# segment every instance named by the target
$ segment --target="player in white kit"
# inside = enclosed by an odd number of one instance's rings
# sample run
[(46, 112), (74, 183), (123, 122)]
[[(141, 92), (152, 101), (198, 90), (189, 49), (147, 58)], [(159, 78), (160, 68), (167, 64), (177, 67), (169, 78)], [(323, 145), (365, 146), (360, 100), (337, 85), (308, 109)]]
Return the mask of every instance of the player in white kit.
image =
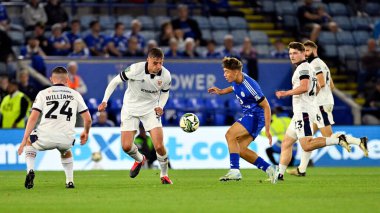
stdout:
[(148, 57), (146, 62), (134, 63), (123, 71), (111, 81), (107, 87), (102, 103), (98, 107), (98, 111), (104, 111), (107, 106), (107, 101), (118, 84), (128, 81), (128, 87), (125, 93), (121, 113), (121, 141), (124, 152), (134, 158), (135, 162), (130, 171), (130, 177), (133, 178), (137, 176), (142, 166), (146, 161), (145, 157), (138, 150), (137, 146), (133, 143), (135, 134), (139, 128), (140, 120), (145, 129), (150, 132), (157, 156), (161, 169), (160, 177), (162, 184), (173, 184), (168, 175), (168, 159), (167, 152), (163, 143), (163, 133), (161, 119), (163, 113), (163, 109), (169, 97), (169, 91), (171, 84), (171, 77), (170, 73), (163, 65), (164, 56), (162, 50), (158, 48), (153, 48), (148, 53)]
[[(73, 173), (73, 160), (70, 148), (75, 144), (75, 125), (77, 113), (81, 115), (84, 121), (84, 129), (80, 136), (81, 146), (87, 142), (88, 136), (92, 121), (86, 105), (81, 95), (76, 91), (66, 86), (68, 78), (68, 71), (63, 67), (57, 67), (52, 70), (52, 75), (50, 79), (53, 85), (50, 87), (39, 92), (33, 104), (31, 114), (28, 120), (23, 139), (18, 150), (20, 156), (25, 149), (27, 169), (27, 174), (24, 186), (28, 189), (33, 188), (34, 184), (33, 181), (35, 176), (34, 169), (34, 163), (37, 151), (56, 149), (61, 153), (61, 160), (66, 176), (66, 188), (74, 188)], [(33, 131), (40, 115), (42, 115), (39, 126)]]
[(313, 125), (315, 114), (314, 99), (317, 92), (317, 86), (316, 81), (313, 81), (313, 69), (305, 58), (305, 48), (303, 44), (298, 42), (291, 42), (289, 45), (289, 54), (291, 63), (297, 66), (292, 77), (292, 89), (287, 91), (277, 91), (275, 95), (279, 98), (288, 96), (292, 96), (293, 114), (292, 120), (287, 130), (281, 146), (281, 151), (279, 169), (279, 175), (278, 180), (284, 180), (283, 176), (292, 156), (292, 147), (295, 142), (299, 140), (302, 148), (307, 152), (326, 146), (339, 144), (348, 151), (350, 150), (349, 145), (344, 134), (338, 136), (338, 138), (324, 137), (312, 138), (313, 134)]
[[(305, 50), (305, 55), (312, 68), (314, 69), (315, 73), (314, 75), (320, 88), (315, 99), (316, 115), (313, 125), (313, 132), (315, 133), (319, 129), (323, 137), (330, 137), (333, 133), (331, 125), (333, 125), (334, 121), (332, 111), (333, 111), (334, 101), (332, 91), (334, 89), (334, 85), (329, 68), (327, 66), (324, 61), (319, 58), (317, 53), (318, 47), (314, 42), (310, 41), (304, 42)], [(287, 171), (289, 174), (297, 176), (306, 176), (306, 169), (310, 159), (311, 152), (302, 151), (300, 165), (295, 169)], [(368, 139), (365, 137), (360, 138), (360, 140), (357, 140), (348, 135), (345, 137), (350, 144), (351, 140), (363, 150), (365, 156), (368, 156), (367, 143)]]

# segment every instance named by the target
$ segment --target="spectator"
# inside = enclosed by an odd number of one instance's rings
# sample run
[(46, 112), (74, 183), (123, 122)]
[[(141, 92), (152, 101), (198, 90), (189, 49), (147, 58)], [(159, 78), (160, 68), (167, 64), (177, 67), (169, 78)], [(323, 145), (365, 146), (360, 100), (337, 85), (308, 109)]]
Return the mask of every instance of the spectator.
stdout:
[(87, 92), (87, 87), (83, 80), (78, 74), (78, 64), (74, 61), (70, 61), (67, 66), (67, 68), (69, 75), (68, 74), (69, 78), (67, 84), (68, 87), (77, 91), (82, 95), (86, 94)]
[(28, 38), (28, 41), (26, 46), (22, 47), (20, 51), (20, 55), (28, 59), (32, 58), (32, 56), (37, 55), (39, 55), (43, 57), (46, 57), (46, 55), (40, 46), (39, 41), (35, 36), (32, 36)]
[(18, 83), (19, 90), (25, 94), (32, 102), (34, 101), (38, 93), (38, 91), (36, 88), (36, 86), (30, 84), (29, 77), (29, 72), (26, 70), (22, 70), (22, 71), (18, 73), (19, 85)]
[(90, 24), (91, 33), (85, 37), (84, 40), (86, 44), (89, 49), (92, 56), (104, 56), (105, 54), (106, 39), (105, 36), (100, 33), (101, 31), (100, 25), (98, 21), (93, 21)]
[(39, 41), (39, 45), (45, 54), (46, 53), (50, 52), (50, 51), (48, 39), (44, 36), (45, 30), (45, 25), (42, 23), (37, 23), (35, 26), (33, 34), (34, 38), (35, 36)]
[(274, 42), (274, 47), (275, 49), (270, 52), (272, 53), (270, 53), (273, 58), (282, 58), (284, 59), (289, 57), (289, 55), (288, 51), (285, 46), (283, 42), (282, 43), (281, 39), (276, 39), (275, 44)]
[(172, 38), (175, 38), (175, 34), (171, 22), (166, 22), (161, 25), (161, 28), (159, 36), (159, 42), (160, 46), (169, 46), (169, 43)]
[(146, 52), (145, 52), (147, 56), (147, 54), (152, 48), (157, 48), (158, 47), (157, 42), (153, 39), (152, 39), (148, 41), (147, 45)]
[(207, 50), (205, 54), (205, 57), (208, 58), (222, 58), (222, 54), (220, 52), (216, 51), (216, 42), (213, 40), (209, 40), (207, 43), (207, 47), (206, 45)]
[(195, 50), (195, 42), (193, 38), (186, 38), (185, 43), (185, 50), (183, 54), (184, 58), (195, 58), (199, 57), (199, 55)]
[(7, 89), (8, 95), (4, 97), (3, 101), (1, 103), (0, 108), (0, 112), (2, 115), (2, 128), (25, 128), (25, 120), (26, 116), (31, 104), (28, 97), (23, 93), (18, 90), (18, 83), (14, 80), (10, 80)]
[(138, 40), (138, 48), (139, 50), (143, 50), (145, 47), (145, 39), (143, 35), (140, 34), (142, 26), (141, 22), (137, 19), (135, 19), (131, 21), (131, 31), (127, 36), (128, 40), (132, 37), (136, 37)]
[(248, 73), (248, 75), (256, 80), (260, 79), (259, 78), (258, 76), (257, 59), (257, 53), (256, 49), (252, 47), (252, 43), (250, 39), (247, 36), (244, 40), (242, 49), (240, 52), (241, 59), (245, 60), (247, 65)]
[(322, 26), (322, 27), (327, 29), (331, 31), (332, 32), (336, 33), (338, 31), (338, 27), (337, 23), (333, 21), (332, 17), (325, 11), (325, 7), (323, 5), (319, 5), (317, 9), (317, 14), (320, 17), (319, 22)]
[(245, 14), (243, 12), (235, 10), (236, 9), (231, 8), (228, 2), (228, 0), (206, 0), (206, 3), (208, 7), (209, 13), (212, 16), (221, 16), (225, 17), (232, 16), (237, 16), (244, 17)]
[[(12, 49), (12, 41), (8, 34), (8, 25), (6, 25), (0, 24), (0, 63), (2, 63), (6, 64), (14, 58), (14, 53)], [(6, 70), (5, 70), (6, 72), (8, 71)], [(1, 73), (1, 69), (0, 71)]]
[(140, 49), (139, 51), (138, 44), (138, 38), (133, 36), (129, 38), (128, 42), (128, 46), (127, 50), (125, 54), (125, 56), (132, 57), (140, 57), (144, 56), (144, 54)]
[(378, 78), (376, 83), (375, 88), (370, 91), (374, 91), (369, 95), (364, 106), (367, 107), (368, 111), (366, 112), (365, 113), (363, 117), (363, 122), (364, 124), (373, 125), (379, 125), (380, 123), (380, 78)]
[(34, 29), (35, 25), (38, 23), (45, 24), (47, 21), (47, 16), (45, 12), (43, 4), (38, 0), (29, 0), (28, 4), (25, 5), (22, 12), (22, 16), (25, 24), (26, 30), (30, 30)]
[(0, 3), (0, 23), (3, 22), (8, 22), (9, 20), (9, 19), (6, 8), (4, 5), (2, 5), (1, 1)]
[(158, 159), (157, 158), (156, 151), (155, 151), (151, 137), (147, 135), (143, 125), (140, 124), (139, 131), (139, 133), (135, 139), (134, 142), (138, 148), (141, 154), (143, 154), (147, 159), (148, 167), (151, 168), (153, 167), (153, 162)]
[(67, 56), (69, 52), (71, 47), (70, 42), (62, 33), (62, 25), (58, 23), (52, 26), (52, 36), (48, 39), (50, 48), (51, 46), (51, 50), (48, 54), (48, 55), (59, 56)]
[(125, 26), (121, 22), (117, 22), (115, 25), (114, 29), (115, 29), (114, 35), (111, 37), (107, 43), (107, 47), (108, 53), (112, 56), (121, 57), (125, 54), (127, 50), (127, 46), (128, 40), (126, 36), (124, 36)]
[(73, 46), (73, 50), (69, 55), (69, 57), (79, 57), (86, 58), (90, 56), (90, 52), (85, 43), (82, 39), (77, 39), (76, 41), (75, 39)]
[(240, 56), (238, 52), (234, 49), (234, 43), (233, 39), (234, 39), (232, 35), (228, 34), (224, 37), (224, 48), (221, 53), (222, 55), (222, 57), (231, 57), (240, 58)]
[(96, 123), (95, 121), (92, 125), (92, 127), (113, 127), (115, 126), (114, 122), (108, 119), (108, 113), (105, 111), (101, 111), (103, 112), (97, 112), (96, 114), (96, 118), (97, 116)]
[(71, 21), (71, 30), (64, 33), (64, 35), (69, 41), (71, 46), (71, 50), (73, 50), (74, 46), (74, 42), (78, 39), (80, 39), (83, 37), (81, 36), (80, 21), (77, 19), (75, 19)]
[[(197, 22), (194, 20), (188, 17), (188, 9), (187, 5), (181, 4), (179, 5), (178, 6), (178, 18), (174, 19), (171, 23), (173, 27), (174, 31), (175, 31), (179, 30), (183, 32), (184, 38), (185, 39), (189, 37), (193, 38), (198, 46), (200, 44), (202, 39), (202, 35), (199, 27)], [(176, 34), (177, 40), (178, 38)]]
[(183, 53), (182, 52), (178, 50), (178, 43), (177, 39), (173, 38), (171, 40), (170, 38), (169, 46), (169, 50), (165, 53), (165, 57), (170, 58), (181, 58), (183, 57)]
[(8, 95), (7, 88), (9, 84), (9, 79), (8, 75), (4, 74), (0, 74), (0, 103), (1, 103), (5, 96)]
[(48, 20), (47, 23), (48, 26), (51, 26), (58, 23), (61, 24), (62, 28), (62, 29), (66, 29), (68, 24), (68, 16), (66, 12), (62, 6), (61, 8), (61, 4), (60, 0), (48, 0), (47, 4), (45, 7), (45, 11), (47, 15)]
[(377, 49), (376, 40), (372, 39), (367, 40), (367, 45), (368, 49), (367, 52), (362, 55), (361, 60), (361, 69), (358, 75), (359, 91), (364, 91), (366, 86), (367, 82), (372, 81), (372, 83), (375, 79), (380, 77), (380, 53)]

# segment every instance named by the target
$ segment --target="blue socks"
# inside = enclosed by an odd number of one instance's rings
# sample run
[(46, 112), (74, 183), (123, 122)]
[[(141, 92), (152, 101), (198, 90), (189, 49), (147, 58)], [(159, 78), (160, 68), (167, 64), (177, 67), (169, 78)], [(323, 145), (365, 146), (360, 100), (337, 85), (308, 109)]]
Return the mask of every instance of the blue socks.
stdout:
[(258, 168), (264, 171), (265, 173), (267, 169), (270, 166), (265, 160), (260, 157), (259, 156), (253, 164), (254, 165)]
[(238, 153), (230, 153), (230, 168), (233, 169), (239, 169), (239, 161), (240, 157)]

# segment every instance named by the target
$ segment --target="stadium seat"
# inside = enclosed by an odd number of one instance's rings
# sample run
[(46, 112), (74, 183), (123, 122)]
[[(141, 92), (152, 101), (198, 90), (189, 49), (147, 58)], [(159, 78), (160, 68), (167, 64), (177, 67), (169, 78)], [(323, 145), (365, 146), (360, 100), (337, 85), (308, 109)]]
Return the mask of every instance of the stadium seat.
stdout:
[(273, 1), (262, 1), (262, 11), (265, 13), (274, 13), (275, 11), (275, 5)]
[(253, 43), (254, 44), (268, 44), (269, 42), (268, 36), (265, 32), (261, 31), (256, 31), (253, 30), (249, 31), (249, 36), (251, 40)]
[(212, 38), (212, 37), (211, 33), (209, 29), (203, 29), (201, 30), (202, 34), (202, 38), (207, 41), (207, 40), (211, 40)]
[(353, 34), (353, 36), (355, 40), (356, 45), (362, 45), (367, 44), (367, 42), (370, 37), (370, 36), (369, 32), (365, 31), (354, 31)]
[(169, 22), (171, 21), (170, 17), (166, 16), (155, 16), (154, 19), (156, 29), (159, 29), (160, 30), (163, 23)]
[(123, 100), (121, 99), (111, 99), (113, 100), (109, 101), (110, 103), (109, 110), (110, 110), (115, 113), (121, 112), (120, 111), (122, 108), (123, 104)]
[(255, 45), (255, 49), (257, 50), (258, 56), (259, 57), (264, 58), (268, 58), (270, 56), (270, 52), (269, 48), (270, 49), (268, 45)]
[(356, 50), (358, 54), (359, 57), (362, 57), (367, 51), (368, 53), (368, 46), (366, 45), (359, 45), (361, 46), (356, 46)]
[(335, 16), (337, 17), (333, 17), (333, 20), (337, 23), (338, 27), (339, 27), (344, 30), (352, 30), (352, 25), (350, 19), (346, 16)]
[(355, 41), (353, 36), (352, 36), (351, 32), (347, 31), (340, 31), (342, 32), (337, 32), (336, 35), (337, 43), (340, 45), (355, 45)]
[(152, 17), (148, 16), (137, 16), (136, 18), (140, 21), (142, 25), (142, 29), (145, 30), (154, 30), (155, 28), (155, 27)]
[(325, 49), (324, 55), (329, 58), (336, 58), (338, 56), (337, 47), (336, 45), (332, 44), (330, 45), (323, 45), (324, 51)]
[(247, 28), (247, 23), (246, 19), (245, 19), (241, 17), (237, 17), (231, 16), (232, 17), (228, 17), (228, 19), (229, 29), (234, 30), (240, 29), (241, 30), (246, 30)]
[(156, 35), (154, 31), (146, 30), (145, 31), (141, 31), (140, 34), (144, 37), (146, 41), (148, 41), (152, 39), (157, 40)]
[(321, 32), (318, 38), (318, 43), (322, 45), (329, 44), (335, 44), (337, 43), (336, 38), (334, 33), (330, 32), (322, 31), (324, 32)]
[(353, 26), (353, 29), (358, 30), (371, 30), (370, 25), (371, 22), (370, 21), (367, 17), (351, 17), (351, 22)]
[(124, 24), (126, 28), (126, 29), (130, 29), (131, 28), (130, 24), (131, 26), (131, 22), (133, 19), (133, 17), (129, 15), (121, 15), (123, 16), (119, 16), (117, 19), (119, 23), (120, 22)]
[(285, 28), (290, 29), (297, 29), (299, 28), (299, 24), (298, 20), (295, 16), (291, 15), (286, 15), (284, 16), (283, 17), (283, 24)]
[(222, 100), (218, 98), (209, 98), (205, 100), (205, 105), (208, 113), (207, 118), (208, 124), (219, 125), (225, 125), (225, 121), (226, 117), (224, 108), (224, 104)]
[(358, 53), (357, 55), (356, 48), (354, 46), (350, 45), (343, 45), (338, 47), (338, 53), (339, 57), (341, 60), (348, 59), (357, 59), (358, 57)]
[(19, 31), (9, 31), (8, 34), (9, 36), (12, 40), (12, 44), (15, 45), (22, 45), (26, 42), (25, 41), (24, 33)]
[(14, 24), (24, 26), (24, 22), (22, 17), (20, 16), (14, 16), (10, 17), (11, 24)]
[(231, 31), (231, 34), (234, 38), (234, 44), (237, 45), (241, 45), (244, 41), (245, 38), (248, 37), (248, 34), (246, 30), (235, 30)]
[(89, 98), (91, 99), (88, 99), (86, 104), (91, 114), (95, 114), (93, 113), (97, 112), (97, 109), (99, 108), (97, 108), (100, 103), (100, 101), (98, 101), (98, 100), (94, 98)]
[(340, 3), (329, 3), (329, 10), (332, 16), (349, 16), (349, 12), (347, 8), (344, 4)]
[(213, 16), (212, 15), (209, 19), (212, 29), (217, 30), (227, 30), (229, 29), (227, 21), (224, 17)]
[(198, 24), (201, 30), (206, 29), (210, 29), (211, 27), (210, 23), (208, 18), (203, 16), (193, 16), (192, 18), (197, 21)]
[(229, 34), (229, 32), (224, 30), (216, 30), (218, 31), (213, 31), (212, 34), (213, 38), (217, 44), (218, 45), (219, 45), (223, 44), (225, 35)]
[(275, 5), (277, 15), (281, 16), (286, 15), (295, 15), (297, 12), (297, 8), (289, 1), (279, 1), (281, 2), (276, 2)]
[(114, 17), (106, 15), (103, 15), (99, 17), (99, 22), (100, 24), (102, 29), (111, 30), (109, 29), (114, 29), (115, 23), (116, 23), (116, 19)]
[(98, 20), (98, 17), (94, 15), (84, 15), (80, 17), (80, 21), (81, 23), (82, 29), (89, 29), (90, 27), (89, 25), (92, 21), (97, 20)]
[(371, 2), (367, 2), (365, 6), (365, 12), (371, 16), (379, 16), (380, 14), (380, 5), (379, 3)]

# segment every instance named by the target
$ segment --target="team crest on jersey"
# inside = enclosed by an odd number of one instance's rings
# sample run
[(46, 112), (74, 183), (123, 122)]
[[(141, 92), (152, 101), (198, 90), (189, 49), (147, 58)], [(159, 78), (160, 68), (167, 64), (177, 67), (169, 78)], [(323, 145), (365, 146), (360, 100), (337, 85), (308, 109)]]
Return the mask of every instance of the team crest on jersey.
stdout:
[(162, 80), (158, 80), (157, 82), (158, 86), (162, 86)]
[(244, 97), (245, 97), (245, 95), (243, 91), (241, 91), (241, 96)]

